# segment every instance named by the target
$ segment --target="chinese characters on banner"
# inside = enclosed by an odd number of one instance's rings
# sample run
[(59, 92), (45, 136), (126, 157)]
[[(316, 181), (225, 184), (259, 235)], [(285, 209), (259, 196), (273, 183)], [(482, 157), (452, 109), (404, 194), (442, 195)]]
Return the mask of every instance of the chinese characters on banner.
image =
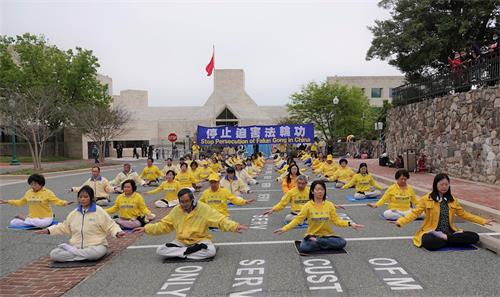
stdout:
[(267, 144), (278, 144), (282, 143), (286, 144), (307, 143), (312, 143), (314, 140), (314, 128), (313, 124), (303, 124), (301, 125), (283, 125), (261, 126), (224, 126), (210, 127), (198, 126), (197, 131), (197, 143), (200, 145), (221, 145), (225, 146), (230, 145)]

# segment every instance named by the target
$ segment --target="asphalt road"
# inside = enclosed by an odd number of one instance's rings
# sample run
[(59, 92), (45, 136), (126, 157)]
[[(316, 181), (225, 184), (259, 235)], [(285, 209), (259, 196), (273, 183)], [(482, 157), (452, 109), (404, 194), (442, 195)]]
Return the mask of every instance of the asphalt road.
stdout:
[[(430, 252), (413, 246), (411, 238), (421, 222), (417, 220), (404, 228), (397, 228), (378, 217), (385, 209), (370, 209), (362, 203), (349, 202), (343, 198), (354, 190), (328, 190), (329, 199), (338, 204), (345, 205), (346, 210), (339, 210), (357, 223), (365, 225), (364, 229), (357, 231), (347, 228), (334, 227), (335, 233), (347, 239), (347, 254), (324, 255), (311, 257), (302, 257), (298, 255), (292, 242), (303, 237), (305, 229), (295, 229), (282, 235), (275, 235), (271, 232), (283, 225), (283, 219), (289, 210), (284, 210), (263, 218), (262, 213), (277, 202), (281, 196), (280, 186), (274, 181), (276, 175), (274, 171), (265, 169), (259, 178), (260, 184), (253, 186), (254, 193), (248, 195), (260, 200), (248, 206), (230, 208), (231, 218), (242, 223), (249, 224), (252, 228), (243, 234), (214, 232), (214, 240), (218, 249), (216, 258), (212, 262), (164, 263), (155, 253), (155, 247), (174, 238), (174, 234), (159, 236), (142, 236), (135, 244), (116, 256), (97, 272), (66, 293), (67, 296), (230, 296), (411, 296), (500, 296), (499, 257), (487, 250), (443, 252)], [(1, 272), (3, 276), (20, 268), (38, 258), (45, 255), (59, 243), (67, 241), (65, 237), (35, 235), (30, 232), (6, 230), (5, 226), (14, 215), (26, 210), (9, 206), (0, 206), (0, 227)], [(64, 199), (75, 199), (74, 194), (63, 193), (70, 185), (80, 185), (89, 174), (75, 174), (69, 176), (47, 179), (47, 187)], [(28, 187), (23, 183), (0, 187), (2, 199), (21, 196)], [(465, 222), (457, 224), (464, 229), (484, 233), (493, 232), (480, 226)], [(73, 207), (54, 207), (57, 218), (62, 220)], [(103, 171), (105, 177), (112, 178), (119, 170)], [(158, 198), (161, 194), (145, 196), (147, 200)], [(142, 169), (143, 164), (138, 164), (136, 170)], [(150, 189), (139, 189), (143, 192)]]

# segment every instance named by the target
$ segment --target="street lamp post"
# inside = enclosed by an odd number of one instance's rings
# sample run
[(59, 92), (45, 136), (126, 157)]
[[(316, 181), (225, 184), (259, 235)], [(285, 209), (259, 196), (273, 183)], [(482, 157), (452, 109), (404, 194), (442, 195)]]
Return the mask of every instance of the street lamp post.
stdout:
[(364, 130), (365, 117), (365, 113), (363, 110), (362, 119), (362, 139), (364, 139), (364, 135), (365, 131)]
[(337, 106), (339, 102), (339, 99), (336, 95), (333, 99), (333, 102), (332, 102), (334, 106), (334, 133), (336, 133), (336, 124), (337, 118), (336, 120), (337, 116), (337, 109), (336, 105)]
[(20, 165), (20, 163), (17, 158), (16, 141), (16, 133), (14, 120), (12, 118), (12, 132), (11, 136), (12, 146), (12, 156), (11, 160), (10, 165)]

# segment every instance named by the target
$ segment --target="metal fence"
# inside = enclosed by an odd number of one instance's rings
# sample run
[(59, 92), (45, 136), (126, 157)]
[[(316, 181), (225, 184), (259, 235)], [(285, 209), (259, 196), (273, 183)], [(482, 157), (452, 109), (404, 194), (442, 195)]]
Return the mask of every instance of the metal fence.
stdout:
[(498, 84), (500, 77), (500, 56), (496, 55), (492, 55), (473, 62), (470, 62), (452, 70), (448, 69), (431, 76), (422, 79), (414, 83), (406, 84), (398, 87), (394, 89), (393, 101), (393, 105), (404, 105), (422, 101), (455, 93), (464, 92), (474, 89)]

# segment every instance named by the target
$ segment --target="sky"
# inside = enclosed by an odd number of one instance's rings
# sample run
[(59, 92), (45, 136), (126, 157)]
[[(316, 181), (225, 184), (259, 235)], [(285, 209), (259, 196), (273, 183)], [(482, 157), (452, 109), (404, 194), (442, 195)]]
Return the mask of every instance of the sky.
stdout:
[(205, 67), (211, 57), (215, 45), (215, 69), (243, 69), (245, 73), (246, 91), (258, 105), (283, 105), (290, 102), (289, 96), (310, 81), (322, 82), (329, 76), (388, 75), (401, 75), (400, 71), (381, 60), (366, 61), (365, 57), (373, 36), (367, 27), (374, 25), (375, 20), (390, 18), (389, 13), (376, 5), (378, 1), (367, 0), (363, 1), (276, 0), (234, 1), (211, 0), (201, 1), (174, 1), (48, 0), (0, 0), (0, 34), (13, 36), (27, 32), (44, 35), (53, 44), (62, 49), (81, 47), (92, 50), (99, 60), (99, 73), (113, 77), (113, 94), (128, 89), (148, 90), (150, 106), (198, 106), (204, 104), (213, 90), (213, 77), (207, 77)]

